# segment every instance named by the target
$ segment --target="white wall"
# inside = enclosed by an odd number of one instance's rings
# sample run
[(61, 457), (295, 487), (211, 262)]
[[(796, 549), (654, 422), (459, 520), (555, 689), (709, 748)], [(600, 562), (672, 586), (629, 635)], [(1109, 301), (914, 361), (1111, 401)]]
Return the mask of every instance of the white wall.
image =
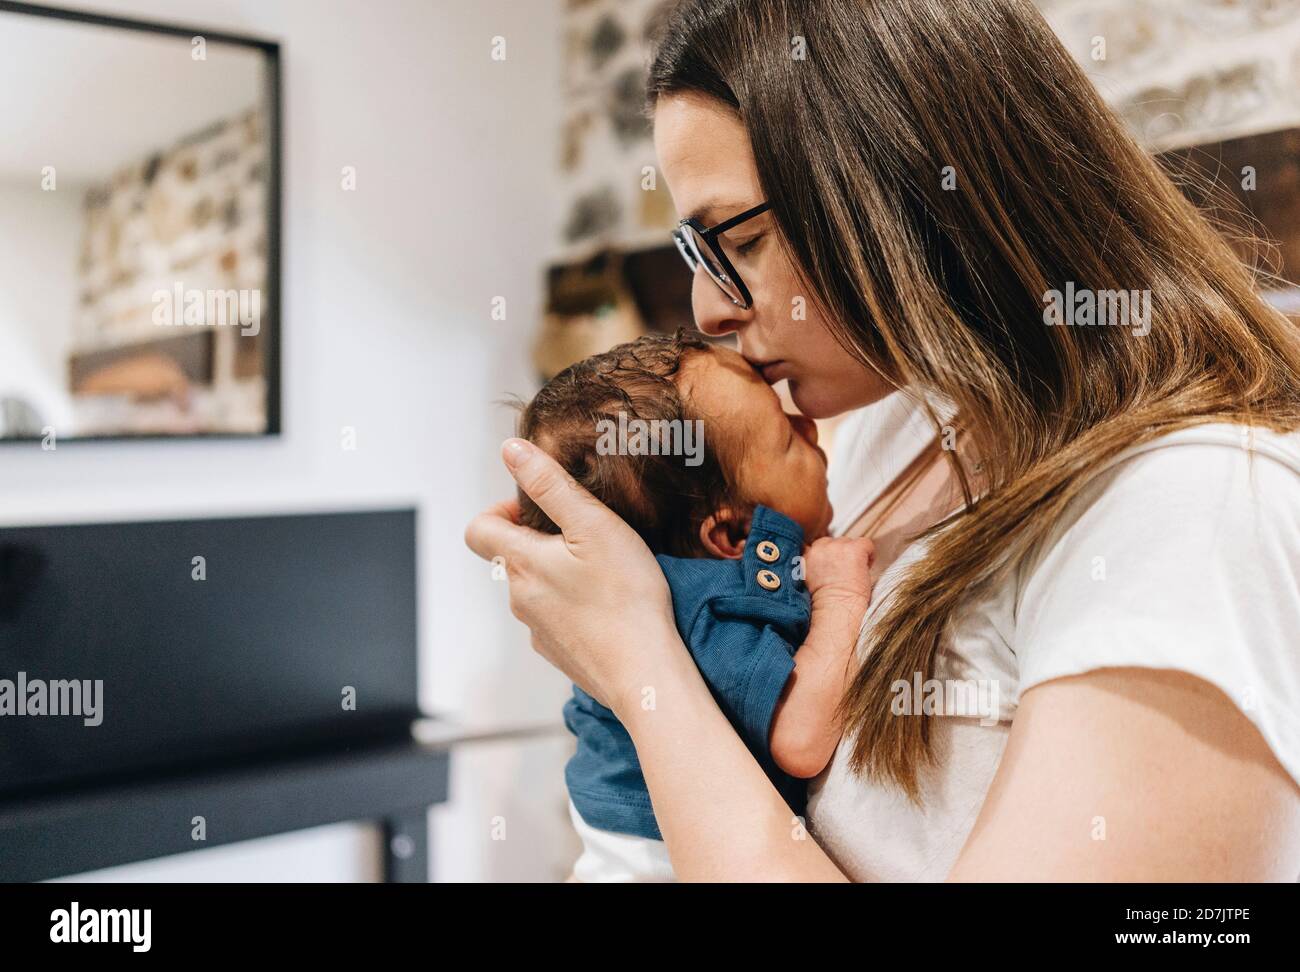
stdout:
[[(67, 428), (73, 415), (67, 389), (67, 360), (72, 341), (79, 294), (77, 266), (83, 235), (83, 188), (59, 181), (54, 191), (43, 190), (39, 167), (22, 183), (10, 175), (0, 182), (0, 327), (0, 396), (12, 395), (26, 400), (41, 417), (41, 423)], [(36, 287), (34, 281), (56, 282), (54, 286)]]
[[(511, 429), (512, 415), (491, 402), (530, 387), (523, 345), (540, 309), (543, 263), (557, 234), (553, 185), (560, 113), (560, 0), (87, 0), (81, 7), (270, 36), (282, 42), (285, 97), (284, 436), (263, 442), (62, 444), (54, 453), (10, 445), (0, 450), (0, 518), (5, 524), (272, 512), (415, 502), (421, 508), (420, 561), (421, 698), (428, 708), (485, 724), (558, 719), (566, 683), (533, 655), (506, 605), (504, 587), (463, 547), (462, 533), (469, 516), (512, 489), (494, 447)], [(577, 847), (566, 823), (561, 770), (570, 743), (562, 733), (548, 741), (480, 746), (456, 754), (451, 805), (434, 813), (435, 878), (443, 880), (553, 879)], [(377, 840), (367, 828), (342, 826), (99, 873), (117, 880), (352, 880), (378, 877)], [(489, 312), (493, 296), (507, 297), (508, 320), (494, 322)], [(340, 449), (342, 427), (356, 427), (357, 451)], [(356, 191), (340, 189), (341, 168), (357, 168)], [(492, 37), (508, 41), (505, 62), (490, 59)], [(505, 818), (507, 840), (491, 840), (493, 819)]]

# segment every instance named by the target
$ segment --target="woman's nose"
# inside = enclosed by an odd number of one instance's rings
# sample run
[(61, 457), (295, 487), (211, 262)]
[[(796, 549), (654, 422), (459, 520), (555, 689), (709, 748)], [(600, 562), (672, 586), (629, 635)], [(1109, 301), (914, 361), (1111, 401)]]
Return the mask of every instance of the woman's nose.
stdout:
[(701, 269), (695, 272), (692, 287), (692, 307), (697, 328), (705, 334), (717, 337), (740, 330), (752, 316), (753, 310), (744, 310), (732, 302), (706, 272)]

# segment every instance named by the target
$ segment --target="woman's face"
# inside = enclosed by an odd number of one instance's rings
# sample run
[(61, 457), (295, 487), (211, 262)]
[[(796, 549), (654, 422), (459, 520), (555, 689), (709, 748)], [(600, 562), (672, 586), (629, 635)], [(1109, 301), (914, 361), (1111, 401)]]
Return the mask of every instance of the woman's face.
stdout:
[[(855, 361), (835, 340), (779, 243), (775, 220), (770, 210), (733, 228), (722, 239), (723, 248), (753, 297), (748, 310), (735, 306), (703, 269), (695, 274), (692, 291), (693, 314), (700, 330), (710, 335), (737, 334), (740, 354), (771, 384), (787, 379), (792, 400), (804, 415), (823, 419), (884, 398), (893, 388), (875, 371)], [(659, 98), (655, 113), (655, 142), (661, 170), (680, 216), (696, 218), (708, 228), (764, 202), (747, 131), (729, 107), (702, 95), (687, 93)]]

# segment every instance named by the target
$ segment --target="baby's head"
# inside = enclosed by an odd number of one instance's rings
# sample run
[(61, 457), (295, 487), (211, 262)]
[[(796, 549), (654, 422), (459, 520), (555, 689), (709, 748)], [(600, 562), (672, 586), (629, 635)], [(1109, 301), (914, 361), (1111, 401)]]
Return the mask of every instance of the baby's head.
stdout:
[[(709, 343), (693, 332), (679, 331), (675, 336), (650, 335), (579, 362), (553, 378), (522, 411), (518, 434), (551, 454), (575, 480), (626, 520), (655, 552), (681, 556), (739, 557), (755, 506), (762, 504), (788, 516), (802, 526), (807, 542), (826, 534), (832, 513), (827, 494), (826, 455), (816, 446), (816, 427), (810, 419), (786, 414), (775, 392), (737, 352)], [(522, 523), (547, 532), (559, 532), (552, 521), (521, 492)]]

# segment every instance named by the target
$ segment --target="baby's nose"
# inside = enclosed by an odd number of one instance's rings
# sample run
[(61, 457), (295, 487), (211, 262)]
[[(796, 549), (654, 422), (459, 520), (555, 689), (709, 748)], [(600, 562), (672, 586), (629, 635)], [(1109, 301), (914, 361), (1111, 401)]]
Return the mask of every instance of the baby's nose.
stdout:
[(805, 416), (792, 414), (787, 416), (797, 432), (811, 444), (815, 446), (818, 444), (818, 431), (815, 421)]

